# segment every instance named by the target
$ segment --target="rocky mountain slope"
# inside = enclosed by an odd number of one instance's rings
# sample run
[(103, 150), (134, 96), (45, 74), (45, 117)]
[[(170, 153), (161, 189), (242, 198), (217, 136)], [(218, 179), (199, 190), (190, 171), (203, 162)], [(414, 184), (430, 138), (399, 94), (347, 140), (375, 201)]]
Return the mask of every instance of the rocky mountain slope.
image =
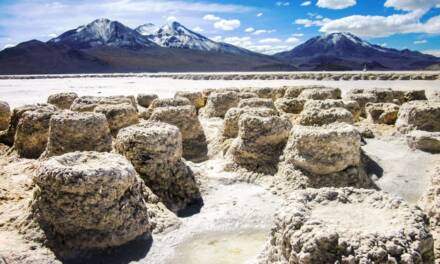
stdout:
[(301, 69), (306, 70), (360, 70), (366, 68), (369, 70), (416, 70), (423, 69), (433, 64), (440, 62), (440, 58), (414, 51), (406, 50), (399, 50), (387, 48), (367, 42), (349, 33), (333, 33), (322, 36), (315, 37), (289, 51), (279, 53), (274, 55), (277, 59), (292, 63)]

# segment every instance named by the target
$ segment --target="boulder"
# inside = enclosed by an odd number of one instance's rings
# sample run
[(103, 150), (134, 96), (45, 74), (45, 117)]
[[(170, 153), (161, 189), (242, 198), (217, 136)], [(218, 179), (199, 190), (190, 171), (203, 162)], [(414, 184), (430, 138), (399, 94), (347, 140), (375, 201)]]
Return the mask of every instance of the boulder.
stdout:
[(395, 98), (396, 92), (394, 91), (390, 88), (371, 88), (373, 89), (368, 89), (364, 92), (372, 94), (377, 98), (376, 102), (379, 103), (393, 103)]
[(288, 97), (290, 98), (281, 98), (276, 100), (274, 104), (275, 104), (276, 109), (281, 113), (290, 114), (298, 114), (302, 112), (306, 101), (307, 100), (302, 99), (292, 98)]
[(275, 107), (274, 103), (271, 99), (257, 98), (251, 98), (247, 99), (241, 99), (238, 105), (238, 108), (243, 108), (248, 107), (255, 108), (262, 107), (266, 108), (275, 109)]
[(424, 263), (433, 263), (433, 238), (429, 231), (427, 221), (421, 209), (410, 205), (402, 200), (386, 193), (374, 190), (347, 188), (323, 188), (321, 189), (310, 189), (294, 192), (288, 199), (283, 207), (275, 214), (273, 226), (265, 249), (260, 258), (260, 263)]
[(311, 89), (306, 89), (302, 91), (300, 95), (298, 97), (299, 99), (314, 100), (336, 99), (341, 99), (341, 90), (338, 88), (309, 88)]
[(158, 96), (155, 94), (138, 94), (136, 99), (138, 104), (143, 107), (148, 108), (155, 99), (158, 99)]
[(117, 134), (120, 129), (137, 123), (139, 122), (138, 113), (136, 109), (130, 104), (111, 104), (109, 105), (100, 105), (95, 108), (94, 112), (101, 113), (105, 115), (111, 132), (114, 136)]
[(422, 130), (432, 132), (440, 132), (440, 102), (422, 101), (412, 101), (402, 105), (399, 112), (398, 117), (396, 124), (399, 130), (404, 132), (410, 130)]
[(2, 143), (9, 146), (13, 146), (17, 127), (24, 113), (28, 111), (31, 111), (39, 109), (43, 110), (52, 111), (56, 111), (56, 107), (52, 105), (42, 104), (37, 104), (33, 105), (26, 105), (15, 108), (12, 113), (9, 124), (8, 129), (0, 132), (0, 143)]
[(320, 126), (338, 122), (351, 124), (354, 123), (354, 118), (351, 112), (341, 107), (335, 107), (326, 109), (314, 108), (304, 108), (304, 109), (299, 116), (299, 122), (301, 125), (312, 126)]
[(361, 138), (357, 129), (351, 125), (345, 124), (333, 124), (320, 127), (294, 126), (291, 131), (290, 136), (284, 151), (284, 162), (295, 166), (315, 174), (323, 175), (342, 171), (351, 166), (356, 166), (360, 164), (361, 147)]
[(361, 116), (366, 117), (365, 106), (369, 103), (376, 103), (377, 101), (377, 96), (373, 94), (369, 93), (355, 93), (354, 92), (347, 94), (344, 98), (344, 99), (352, 101), (356, 101), (358, 103), (361, 110)]
[(260, 107), (261, 108), (252, 108), (246, 107), (248, 108), (232, 108), (228, 110), (225, 116), (223, 126), (222, 132), (222, 136), (226, 138), (234, 138), (238, 136), (239, 127), (238, 125), (240, 117), (245, 113), (249, 114), (263, 117), (276, 116), (277, 112), (273, 109)]
[(168, 208), (173, 211), (177, 211), (184, 208), (195, 199), (200, 198), (200, 193), (192, 171), (182, 160), (182, 137), (179, 129), (175, 126), (164, 123), (151, 121), (121, 129), (117, 136), (115, 144), (115, 148), (117, 152), (125, 156), (134, 166), (136, 170), (144, 181)]
[(304, 105), (304, 109), (321, 109), (326, 110), (324, 109), (339, 108), (343, 108), (347, 110), (351, 113), (352, 113), (354, 120), (359, 120), (361, 113), (361, 109), (359, 105), (356, 101), (350, 100), (342, 100), (329, 99), (325, 100), (308, 100)]
[(426, 94), (424, 89), (419, 89), (421, 90), (414, 90), (406, 91), (404, 94), (404, 98), (405, 102), (421, 100), (427, 100)]
[(149, 108), (152, 109), (158, 108), (161, 107), (165, 107), (174, 106), (172, 107), (182, 106), (191, 105), (191, 101), (186, 98), (180, 97), (176, 98), (170, 98), (154, 99)]
[(50, 120), (52, 116), (56, 113), (55, 109), (43, 107), (35, 110), (29, 111), (24, 112), (17, 126), (14, 143), (14, 148), (17, 152), (20, 157), (24, 158), (35, 159), (39, 158), (41, 154), (45, 151), (48, 140)]
[(206, 105), (203, 109), (203, 115), (207, 117), (218, 117), (223, 118), (228, 110), (233, 107), (237, 107), (240, 99), (237, 92), (213, 92), (208, 96)]
[(274, 101), (279, 98), (282, 98), (284, 95), (285, 91), (285, 87), (274, 87), (276, 88), (268, 87), (253, 87), (245, 89), (241, 90), (244, 92), (249, 92), (257, 94), (258, 97), (263, 98), (270, 99)]
[(107, 97), (89, 96), (81, 96), (83, 97), (76, 98), (71, 105), (70, 110), (80, 112), (93, 112), (95, 108), (99, 105), (104, 105), (125, 104), (129, 104), (133, 106), (137, 111), (137, 104), (134, 96), (111, 96)]
[(117, 154), (93, 152), (74, 152), (59, 156), (53, 157), (41, 163), (34, 180), (37, 187), (32, 204), (33, 217), (46, 233), (50, 244), (54, 247), (67, 251), (71, 250), (80, 251), (102, 249), (122, 245), (144, 234), (150, 234), (150, 226), (144, 192), (145, 186), (133, 167), (124, 157)]
[(8, 103), (4, 101), (0, 101), (0, 131), (6, 130), (8, 128), (10, 119), (11, 117), (11, 111)]
[(179, 91), (181, 92), (176, 92), (175, 97), (175, 98), (179, 98), (179, 97), (188, 99), (190, 101), (192, 105), (194, 105), (197, 110), (197, 111), (202, 108), (206, 105), (206, 97), (203, 96), (202, 92), (191, 92)]
[(406, 136), (406, 139), (409, 147), (412, 149), (418, 149), (426, 152), (435, 153), (440, 153), (440, 132), (430, 132), (424, 131), (417, 130), (409, 132)]
[(62, 109), (70, 109), (71, 105), (73, 104), (74, 100), (78, 98), (78, 96), (76, 93), (72, 92), (65, 92), (63, 93), (59, 93), (50, 95), (47, 100), (47, 103), (50, 104), (55, 105), (57, 108)]
[(279, 159), (288, 137), (291, 126), (290, 122), (286, 119), (276, 116), (263, 117), (255, 115), (245, 114), (239, 118), (239, 132), (238, 137), (234, 139), (228, 151), (227, 156), (234, 164), (252, 171), (273, 174), (276, 170)]
[(207, 151), (207, 141), (201, 124), (198, 118), (195, 107), (191, 105), (185, 105), (187, 106), (169, 107), (163, 107), (155, 108), (149, 120), (152, 121), (167, 123), (178, 127), (182, 135), (183, 153), (183, 158), (190, 160), (206, 159)]
[(392, 125), (396, 122), (399, 111), (400, 106), (392, 103), (368, 103), (366, 106), (366, 110), (367, 118), (370, 122), (374, 123)]
[(49, 138), (45, 154), (46, 157), (55, 156), (70, 152), (81, 151), (86, 151), (109, 152), (112, 150), (112, 139), (107, 120), (104, 114), (98, 113), (66, 111), (53, 115), (50, 122)]

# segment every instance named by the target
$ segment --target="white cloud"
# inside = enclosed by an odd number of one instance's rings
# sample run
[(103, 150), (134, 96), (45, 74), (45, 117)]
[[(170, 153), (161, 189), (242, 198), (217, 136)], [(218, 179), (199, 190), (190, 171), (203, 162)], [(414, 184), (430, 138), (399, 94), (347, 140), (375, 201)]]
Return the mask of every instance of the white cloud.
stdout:
[(274, 43), (278, 43), (283, 42), (280, 39), (276, 38), (265, 38), (267, 39), (263, 39), (259, 40), (259, 43), (266, 44)]
[(302, 33), (295, 33), (291, 35), (294, 37), (302, 37), (305, 35)]
[(217, 16), (210, 14), (208, 14), (204, 16), (203, 19), (209, 21), (216, 21), (221, 20), (221, 18)]
[(226, 31), (231, 31), (236, 29), (240, 27), (241, 23), (240, 20), (236, 19), (226, 20), (228, 19), (222, 19), (214, 23), (214, 28), (219, 29)]
[(417, 45), (418, 44), (425, 44), (429, 41), (425, 40), (419, 40), (412, 42)]
[(384, 5), (385, 7), (389, 7), (394, 8), (398, 10), (410, 11), (423, 9), (424, 10), (428, 10), (435, 6), (439, 7), (438, 6), (440, 3), (439, 4), (439, 0), (387, 0)]
[(287, 2), (279, 1), (277, 2), (276, 3), (277, 6), (282, 6), (287, 7), (285, 6), (290, 6), (290, 2), (285, 1)]
[(223, 38), (222, 36), (215, 36), (210, 39), (216, 42), (220, 42), (224, 39)]
[(10, 48), (16, 46), (16, 44), (5, 44), (3, 48), (3, 49)]
[(316, 4), (318, 7), (332, 9), (343, 9), (356, 5), (356, 0), (318, 0), (317, 4)]
[(204, 30), (200, 27), (198, 26), (192, 29), (192, 30), (199, 33), (204, 32)]
[(304, 27), (319, 26), (324, 26), (325, 24), (330, 22), (331, 20), (327, 18), (325, 18), (321, 19), (314, 20), (308, 19), (296, 19), (294, 23), (299, 25), (303, 25)]
[(295, 37), (291, 37), (287, 39), (286, 38), (285, 42), (290, 44), (295, 45), (299, 44), (301, 41), (301, 40)]
[(263, 16), (263, 13), (259, 13), (255, 16), (259, 17)]
[(54, 33), (52, 33), (48, 35), (48, 37), (53, 38), (57, 37), (58, 35)]
[(398, 14), (387, 16), (367, 16), (355, 15), (324, 22), (319, 30), (326, 33), (346, 31), (360, 36), (373, 37), (386, 37), (394, 34), (403, 33), (421, 33), (436, 34), (440, 33), (440, 16), (433, 17), (424, 23), (419, 22), (422, 16), (426, 13), (422, 10), (417, 10), (404, 14)]
[(263, 29), (258, 29), (260, 30), (256, 30), (253, 32), (253, 36), (254, 35), (269, 34), (277, 31), (274, 29), (269, 30)]
[(223, 41), (224, 42), (237, 46), (246, 48), (247, 47), (251, 46), (253, 44), (251, 38), (249, 37), (226, 37), (228, 38), (224, 38)]
[(438, 50), (423, 50), (422, 52), (426, 54), (428, 54), (438, 57), (440, 57), (440, 49)]
[(383, 43), (379, 45), (382, 47), (387, 47), (387, 43)]
[(310, 6), (311, 5), (311, 1), (306, 1), (302, 3), (301, 6)]
[(174, 16), (169, 16), (168, 18), (167, 16), (167, 21), (170, 22), (178, 21), (176, 20), (178, 19)]
[(245, 31), (245, 32), (250, 33), (254, 32), (256, 30), (252, 27), (248, 27), (250, 28), (246, 28)]

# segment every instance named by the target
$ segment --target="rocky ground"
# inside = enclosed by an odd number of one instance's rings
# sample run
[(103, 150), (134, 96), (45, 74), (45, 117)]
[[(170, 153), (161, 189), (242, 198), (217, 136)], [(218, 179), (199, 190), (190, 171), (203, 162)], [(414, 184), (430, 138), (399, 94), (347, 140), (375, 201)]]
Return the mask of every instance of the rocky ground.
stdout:
[[(104, 252), (93, 252), (80, 259), (69, 259), (73, 263), (126, 263), (130, 262), (159, 264), (166, 263), (235, 263), (274, 262), (278, 255), (272, 251), (271, 261), (261, 259), (268, 246), (267, 241), (270, 236), (278, 236), (278, 231), (274, 230), (274, 214), (280, 210), (287, 212), (297, 209), (285, 209), (285, 203), (297, 187), (290, 182), (280, 181), (281, 172), (274, 176), (266, 175), (261, 170), (251, 171), (231, 165), (230, 155), (238, 155), (225, 151), (233, 144), (233, 139), (219, 140), (223, 135), (223, 118), (202, 116), (199, 112), (199, 117), (208, 145), (208, 160), (195, 162), (184, 161), (193, 173), (202, 199), (177, 214), (178, 218), (172, 216), (156, 203), (149, 204), (156, 215), (152, 217), (153, 225), (160, 226), (152, 231), (152, 237), (141, 237), (136, 240)], [(423, 200), (430, 185), (432, 176), (439, 172), (436, 168), (440, 162), (440, 155), (412, 149), (407, 145), (406, 138), (394, 125), (374, 124), (366, 119), (362, 118), (353, 124), (363, 132), (363, 143), (361, 148), (368, 159), (360, 161), (364, 166), (366, 175), (371, 179), (375, 187), (391, 195), (403, 198), (405, 204), (395, 207), (395, 209), (426, 205)], [(0, 263), (60, 263), (59, 257), (41, 243), (45, 238), (44, 234), (29, 221), (31, 210), (30, 204), (33, 199), (34, 184), (33, 179), (43, 159), (38, 160), (19, 158), (17, 152), (0, 143)], [(328, 207), (316, 206), (313, 217), (323, 220), (326, 225), (335, 226), (337, 231), (342, 233), (351, 228), (386, 234), (394, 232), (389, 225), (393, 223), (398, 226), (401, 222), (393, 219), (398, 215), (403, 214), (408, 215), (400, 219), (411, 219), (413, 209), (391, 213), (380, 206), (364, 209), (371, 203), (362, 201), (360, 206), (350, 204), (342, 206), (332, 202)], [(422, 237), (426, 234), (421, 226), (423, 221), (418, 218), (404, 223), (419, 230)], [(260, 156), (267, 148), (253, 145), (245, 151), (251, 154), (255, 149)], [(437, 250), (440, 239), (437, 225), (431, 225)], [(267, 136), (262, 144), (278, 144), (280, 139)], [(297, 115), (290, 115), (288, 120), (297, 126), (301, 117)], [(341, 177), (340, 169), (324, 167), (329, 170), (335, 170), (336, 175), (328, 177)], [(348, 241), (355, 243), (356, 234), (350, 234)], [(331, 218), (335, 215), (346, 215), (350, 213), (352, 217)], [(404, 255), (395, 258), (409, 259), (411, 254)], [(381, 214), (381, 219), (371, 218), (375, 214)], [(299, 263), (323, 263), (312, 258), (312, 262)], [(280, 223), (290, 216), (279, 217)], [(341, 222), (345, 225), (342, 231), (338, 229)], [(374, 138), (366, 136), (367, 132), (374, 134)], [(405, 243), (415, 243), (399, 237)], [(353, 221), (360, 217), (365, 221)], [(312, 178), (317, 175), (305, 174)], [(356, 251), (348, 254), (359, 255)], [(376, 250), (374, 254), (383, 254)], [(287, 172), (291, 167), (285, 166)], [(420, 251), (426, 250), (421, 246)], [(351, 159), (350, 163), (357, 163)], [(245, 136), (241, 134), (237, 138)]]

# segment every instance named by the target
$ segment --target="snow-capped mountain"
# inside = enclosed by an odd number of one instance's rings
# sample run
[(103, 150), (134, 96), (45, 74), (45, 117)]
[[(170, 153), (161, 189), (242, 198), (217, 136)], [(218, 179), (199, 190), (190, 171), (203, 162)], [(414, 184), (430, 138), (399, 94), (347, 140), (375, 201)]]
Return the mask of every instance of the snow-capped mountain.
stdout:
[(145, 36), (149, 36), (154, 34), (161, 28), (152, 23), (147, 23), (142, 25), (141, 25), (136, 28), (135, 31), (136, 31), (142, 35)]
[(139, 49), (140, 48), (155, 47), (156, 44), (144, 37), (136, 31), (131, 29), (116, 21), (112, 21), (108, 19), (97, 19), (89, 24), (81, 26), (76, 29), (70, 30), (55, 38), (50, 40), (48, 43), (68, 45), (73, 48), (84, 49), (101, 46), (105, 46), (123, 48)]
[(228, 44), (213, 41), (202, 35), (190, 30), (178, 22), (172, 22), (161, 27), (151, 34), (151, 31), (154, 27), (150, 24), (146, 24), (146, 27), (142, 26), (138, 27), (136, 30), (143, 35), (160, 46), (170, 48), (178, 48), (212, 52), (216, 52), (238, 54), (253, 54), (251, 51)]
[(333, 33), (315, 37), (289, 51), (276, 54), (274, 56), (279, 59), (293, 63), (302, 69), (311, 70), (359, 70), (365, 68), (378, 70), (391, 69), (395, 70), (416, 69), (422, 69), (440, 60), (436, 57), (409, 50), (399, 50), (387, 48), (367, 42), (352, 34), (343, 32), (345, 33)]

